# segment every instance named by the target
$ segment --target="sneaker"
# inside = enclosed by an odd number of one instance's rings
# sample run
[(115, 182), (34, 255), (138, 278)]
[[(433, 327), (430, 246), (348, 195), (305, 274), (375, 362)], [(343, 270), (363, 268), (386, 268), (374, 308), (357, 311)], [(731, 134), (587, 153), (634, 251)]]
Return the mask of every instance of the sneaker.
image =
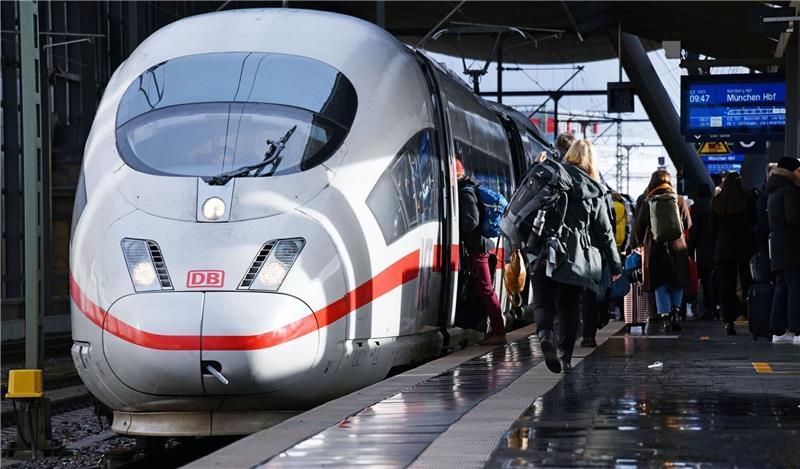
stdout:
[(556, 353), (556, 348), (553, 341), (553, 335), (552, 331), (540, 331), (539, 336), (542, 350), (547, 368), (554, 373), (561, 373), (561, 366)]
[(658, 334), (660, 326), (662, 328), (661, 319), (658, 317), (650, 317), (647, 321), (646, 325), (644, 329), (644, 335), (653, 335)]
[(507, 343), (505, 334), (492, 334), (487, 338), (480, 342), (479, 345), (489, 346), (493, 346), (506, 345)]
[(798, 336), (794, 336), (788, 332), (781, 335), (773, 335), (772, 340), (772, 344), (791, 344), (796, 343), (800, 344), (797, 340)]
[(585, 347), (592, 348), (597, 346), (596, 340), (593, 338), (583, 338), (581, 342), (581, 347)]
[(795, 336), (793, 342), (794, 345), (796, 345), (800, 346), (800, 334), (796, 335)]

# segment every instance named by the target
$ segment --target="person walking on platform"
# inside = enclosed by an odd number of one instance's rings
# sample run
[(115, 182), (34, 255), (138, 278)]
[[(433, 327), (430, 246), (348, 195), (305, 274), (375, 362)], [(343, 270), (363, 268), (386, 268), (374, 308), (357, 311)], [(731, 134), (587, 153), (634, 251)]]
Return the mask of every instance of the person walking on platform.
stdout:
[(687, 242), (690, 256), (694, 256), (697, 266), (699, 280), (702, 287), (702, 301), (699, 314), (700, 319), (713, 319), (717, 304), (715, 300), (717, 293), (714, 282), (714, 241), (711, 233), (710, 222), (711, 189), (708, 184), (703, 183), (698, 185), (696, 189), (695, 202), (690, 209), (692, 223)]
[[(590, 288), (584, 288), (582, 295), (582, 302), (581, 307), (582, 311), (583, 329), (581, 347), (596, 347), (596, 335), (598, 328), (608, 322), (608, 318), (610, 305), (608, 299), (608, 290), (610, 286), (608, 263), (604, 256), (602, 264), (601, 282), (599, 294)], [(616, 220), (611, 189), (601, 177), (600, 181), (605, 190), (604, 206), (607, 211), (612, 230), (616, 232)], [(619, 254), (619, 246), (615, 235), (615, 245)]]
[(770, 322), (770, 327), (774, 336), (773, 343), (784, 343), (793, 342), (800, 346), (800, 159), (785, 157), (780, 159), (767, 182), (766, 189), (769, 193), (768, 204), (768, 212), (770, 232), (769, 249), (771, 268), (776, 275), (776, 280)]
[(559, 161), (562, 161), (576, 139), (572, 133), (563, 132), (558, 135), (557, 136), (554, 143), (555, 148), (558, 154)]
[[(600, 292), (602, 258), (606, 259), (613, 280), (618, 279), (622, 270), (605, 201), (605, 191), (599, 180), (592, 144), (587, 140), (577, 140), (564, 156), (564, 169), (569, 175), (572, 187), (567, 192), (567, 203), (560, 235), (552, 240), (555, 245), (546, 246), (538, 255), (532, 277), (533, 300), (535, 320), (546, 364), (550, 371), (568, 373), (571, 369), (571, 361), (579, 324), (582, 288), (591, 288), (596, 294)], [(553, 330), (555, 314), (559, 316), (559, 339), (558, 346), (560, 357), (556, 355)]]
[(777, 167), (777, 163), (769, 163), (765, 175), (762, 189), (757, 198), (756, 206), (757, 222), (754, 228), (754, 239), (756, 251), (768, 252), (768, 243), (770, 232), (768, 213), (768, 199), (769, 193), (765, 187), (773, 170)]
[(726, 325), (726, 330), (729, 335), (737, 335), (734, 325), (737, 315), (737, 307), (742, 303), (737, 296), (737, 276), (742, 290), (746, 294), (752, 282), (749, 270), (749, 261), (755, 251), (753, 228), (757, 221), (756, 205), (752, 194), (743, 187), (741, 175), (737, 172), (731, 172), (724, 177), (720, 192), (714, 196), (711, 205), (711, 230), (714, 241), (714, 258), (720, 281), (720, 298), (722, 314)]
[(471, 286), (480, 303), (472, 307), (483, 307), (489, 318), (491, 330), (491, 335), (482, 343), (486, 345), (497, 345), (506, 343), (504, 322), (502, 316), (500, 304), (492, 283), (489, 262), (489, 256), (486, 251), (486, 242), (480, 231), (481, 215), (475, 183), (467, 177), (462, 162), (456, 158), (456, 174), (458, 183), (459, 203), (459, 228), (461, 239), (467, 254), (466, 262), (470, 270)]
[(665, 170), (654, 171), (644, 195), (640, 197), (636, 212), (635, 237), (644, 250), (642, 257), (643, 290), (655, 292), (657, 315), (647, 320), (646, 332), (651, 333), (656, 331), (660, 321), (664, 320), (664, 330), (680, 331), (680, 310), (683, 298), (683, 288), (691, 285), (691, 279), (688, 262), (688, 250), (683, 231), (691, 229), (691, 218), (688, 207), (684, 199), (676, 194), (673, 188), (670, 174)]

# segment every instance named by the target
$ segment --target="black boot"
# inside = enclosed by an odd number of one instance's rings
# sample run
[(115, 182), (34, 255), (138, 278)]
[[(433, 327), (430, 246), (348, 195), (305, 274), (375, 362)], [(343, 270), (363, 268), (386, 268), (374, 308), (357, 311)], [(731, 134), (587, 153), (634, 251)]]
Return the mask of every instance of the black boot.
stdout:
[(553, 339), (553, 332), (548, 330), (543, 330), (538, 333), (542, 350), (547, 368), (554, 373), (560, 373), (562, 369), (556, 354), (556, 348)]
[(581, 342), (581, 347), (585, 347), (592, 348), (597, 346), (596, 340), (593, 338), (583, 338)]
[(672, 316), (671, 320), (672, 320), (671, 326), (673, 332), (679, 332), (683, 329), (680, 323), (681, 320), (680, 315), (680, 307), (673, 307), (672, 312)]
[(726, 331), (727, 335), (737, 335), (737, 333), (733, 322), (727, 322), (726, 325)]
[(561, 368), (563, 374), (568, 374), (572, 371), (571, 360), (571, 354), (567, 354), (562, 351), (560, 354), (559, 360)]
[(668, 333), (672, 331), (672, 324), (673, 322), (671, 318), (671, 314), (670, 313), (666, 314), (661, 315), (661, 316), (663, 323), (663, 329), (664, 333)]

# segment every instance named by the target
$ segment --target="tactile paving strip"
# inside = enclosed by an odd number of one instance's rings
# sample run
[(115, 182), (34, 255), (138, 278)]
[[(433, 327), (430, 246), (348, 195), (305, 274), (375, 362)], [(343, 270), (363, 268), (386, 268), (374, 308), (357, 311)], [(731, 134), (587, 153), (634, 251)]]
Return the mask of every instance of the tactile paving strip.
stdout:
[[(542, 360), (537, 338), (526, 337), (504, 347), (497, 348), (373, 405), (285, 451), (267, 462), (264, 467), (299, 467), (336, 466), (403, 467), (409, 465), (427, 446), (471, 409), (489, 396), (504, 388)], [(510, 417), (511, 421), (530, 404), (529, 400), (521, 404), (516, 416)]]
[[(443, 373), (473, 358), (485, 355), (493, 347), (483, 346), (472, 346), (445, 356), (350, 394), (326, 403), (268, 429), (255, 433), (186, 466), (192, 469), (210, 468), (253, 467), (312, 437), (327, 428), (336, 425), (346, 418), (360, 412), (364, 409), (387, 398)], [(529, 336), (535, 331), (535, 324), (511, 332), (506, 336), (512, 341)]]
[[(411, 468), (418, 469), (454, 467), (461, 468), (482, 468), (497, 446), (498, 442), (512, 425), (532, 404), (536, 399), (550, 390), (560, 381), (562, 376), (549, 371), (543, 363), (539, 363), (502, 390), (484, 400), (467, 413), (428, 446), (412, 464)], [(598, 345), (603, 343), (610, 336), (620, 330), (621, 325), (613, 323), (598, 333)], [(573, 367), (583, 359), (573, 357)], [(591, 353), (590, 349), (575, 349), (582, 352)]]

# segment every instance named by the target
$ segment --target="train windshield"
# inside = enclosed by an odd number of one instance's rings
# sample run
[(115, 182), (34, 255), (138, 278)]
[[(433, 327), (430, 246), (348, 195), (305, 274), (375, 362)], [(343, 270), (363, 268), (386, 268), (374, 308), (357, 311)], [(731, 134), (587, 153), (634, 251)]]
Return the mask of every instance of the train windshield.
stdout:
[(290, 127), (297, 126), (281, 155), (283, 159), (273, 176), (299, 172), (320, 165), (336, 151), (349, 131), (356, 113), (357, 99), (354, 87), (342, 73), (327, 64), (300, 56), (266, 53), (212, 53), (176, 58), (150, 68), (133, 82), (124, 93), (117, 115), (117, 146), (124, 161), (134, 169), (151, 174), (182, 176), (210, 177), (236, 168), (261, 162), (270, 147), (266, 140), (279, 140)]

